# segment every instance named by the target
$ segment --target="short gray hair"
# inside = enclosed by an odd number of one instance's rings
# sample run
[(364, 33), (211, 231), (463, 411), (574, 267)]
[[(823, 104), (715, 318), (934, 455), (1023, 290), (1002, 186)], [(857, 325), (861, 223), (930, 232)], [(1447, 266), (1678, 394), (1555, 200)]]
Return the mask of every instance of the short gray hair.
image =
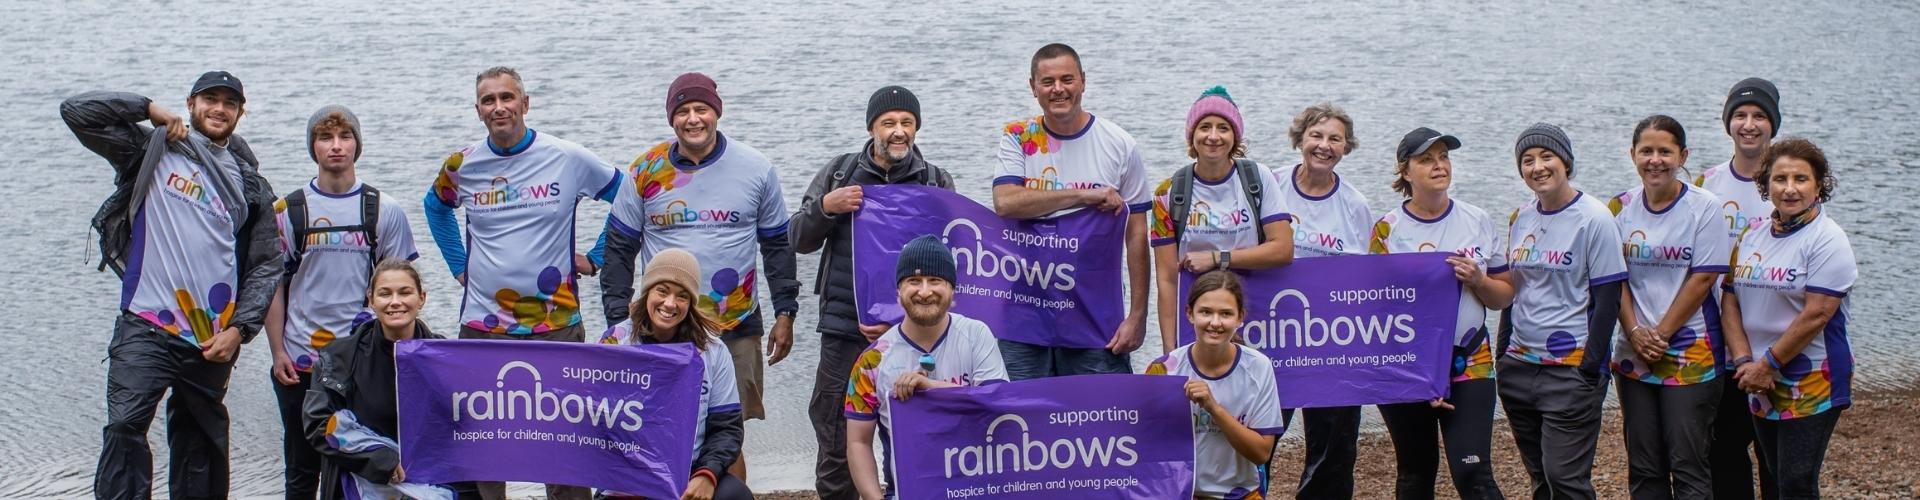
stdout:
[(488, 69), (477, 75), (475, 82), (476, 87), (485, 80), (502, 76), (509, 76), (521, 90), (524, 95), (525, 89), (524, 84), (520, 75), (514, 68), (506, 66), (496, 66)]

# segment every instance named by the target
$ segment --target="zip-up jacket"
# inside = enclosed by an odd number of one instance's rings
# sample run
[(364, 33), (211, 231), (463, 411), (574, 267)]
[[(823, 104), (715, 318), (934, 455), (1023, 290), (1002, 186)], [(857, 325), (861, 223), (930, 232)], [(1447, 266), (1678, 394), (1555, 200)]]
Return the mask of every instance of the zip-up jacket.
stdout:
[[(95, 215), (91, 225), (100, 235), (101, 265), (125, 279), (125, 268), (133, 250), (132, 219), (153, 184), (152, 173), (169, 148), (199, 158), (186, 143), (168, 143), (164, 133), (144, 124), (151, 99), (131, 93), (94, 91), (69, 98), (59, 106), (62, 118), (84, 147), (105, 159), (115, 169), (114, 190)], [(258, 171), (258, 160), (240, 135), (230, 137), (227, 148), (241, 166), (242, 198), (245, 202), (226, 205), (236, 223), (236, 266), (238, 282), (234, 314), (228, 326), (238, 327), (244, 341), (249, 341), (261, 330), (270, 301), (281, 278), (283, 257), (273, 216), (274, 190)]]
[[(821, 297), (817, 328), (825, 334), (866, 341), (859, 332), (853, 285), (851, 214), (827, 215), (823, 208), (823, 198), (835, 186), (899, 184), (927, 185), (953, 191), (954, 183), (949, 173), (925, 161), (916, 146), (907, 159), (885, 170), (874, 165), (870, 154), (873, 144), (871, 138), (858, 152), (842, 155), (831, 160), (816, 173), (802, 197), (798, 210), (789, 218), (789, 234), (795, 253), (811, 253), (824, 250), (816, 276), (813, 292)], [(845, 179), (834, 180), (836, 172), (847, 159), (855, 162)]]

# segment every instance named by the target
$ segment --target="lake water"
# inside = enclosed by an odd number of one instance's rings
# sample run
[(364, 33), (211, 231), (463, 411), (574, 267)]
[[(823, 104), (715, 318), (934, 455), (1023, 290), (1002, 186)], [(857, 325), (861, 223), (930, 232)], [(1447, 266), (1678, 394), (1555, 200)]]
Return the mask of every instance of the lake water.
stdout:
[[(7, 2), (0, 10), (16, 21), (0, 34), (0, 111), (13, 125), (0, 145), (7, 181), (0, 183), (0, 268), (12, 285), (0, 294), (0, 315), (17, 321), (0, 345), (0, 474), (0, 497), (87, 496), (103, 423), (104, 358), (119, 282), (93, 270), (97, 257), (87, 223), (111, 185), (110, 168), (80, 147), (58, 120), (56, 105), (69, 95), (100, 88), (140, 92), (181, 112), (191, 79), (207, 69), (228, 69), (246, 82), (250, 105), (239, 129), (261, 155), (265, 175), (284, 193), (313, 175), (301, 131), (310, 112), (329, 102), (352, 106), (365, 125), (361, 178), (409, 201), (424, 190), (444, 155), (483, 136), (471, 107), (473, 75), (493, 64), (519, 67), (533, 99), (528, 123), (541, 131), (578, 142), (619, 165), (670, 134), (661, 108), (666, 85), (681, 71), (704, 71), (718, 80), (726, 111), (720, 130), (763, 151), (778, 165), (790, 207), (821, 163), (862, 143), (865, 98), (882, 85), (903, 84), (921, 96), (925, 124), (920, 143), (930, 160), (952, 171), (962, 193), (987, 202), (999, 125), (1038, 112), (1025, 83), (1029, 55), (1045, 42), (1064, 41), (1081, 50), (1087, 74), (1086, 108), (1134, 133), (1156, 180), (1186, 162), (1180, 136), (1187, 107), (1203, 88), (1224, 83), (1242, 106), (1254, 158), (1276, 167), (1298, 161), (1283, 135), (1294, 112), (1319, 100), (1338, 102), (1356, 118), (1359, 148), (1339, 166), (1344, 179), (1370, 196), (1376, 214), (1399, 202), (1389, 188), (1393, 146), (1406, 130), (1427, 125), (1458, 136), (1455, 195), (1498, 213), (1519, 205), (1530, 196), (1514, 173), (1510, 145), (1519, 131), (1536, 120), (1560, 123), (1574, 139), (1578, 188), (1608, 194), (1636, 184), (1627, 153), (1632, 124), (1650, 113), (1671, 113), (1691, 129), (1694, 173), (1731, 156), (1718, 118), (1727, 87), (1744, 76), (1768, 76), (1782, 89), (1783, 134), (1808, 136), (1825, 148), (1841, 179), (1830, 211), (1849, 231), (1863, 273), (1850, 302), (1861, 391), (1907, 386), (1916, 380), (1915, 326), (1897, 318), (1917, 305), (1899, 276), (1914, 270), (1914, 190), (1899, 179), (1920, 169), (1920, 143), (1911, 132), (1920, 109), (1920, 3), (1813, 1), (1766, 7), (1714, 2), (1500, 2), (1490, 5), (1156, 2), (1072, 6), (1014, 2), (718, 2), (695, 5), (646, 2), (480, 5), (467, 2)], [(810, 488), (814, 444), (804, 413), (816, 359), (815, 301), (804, 296), (794, 356), (767, 371), (769, 420), (749, 423), (746, 449), (755, 490)], [(243, 349), (230, 392), (235, 496), (273, 496), (280, 492), (279, 428), (263, 339)], [(445, 332), (452, 326), (458, 296), (414, 202), (407, 203), (432, 296), (424, 317)], [(599, 227), (606, 205), (589, 202), (578, 213), (584, 227)], [(800, 275), (810, 286), (817, 256), (802, 256)], [(585, 302), (597, 306), (597, 281), (586, 280)]]

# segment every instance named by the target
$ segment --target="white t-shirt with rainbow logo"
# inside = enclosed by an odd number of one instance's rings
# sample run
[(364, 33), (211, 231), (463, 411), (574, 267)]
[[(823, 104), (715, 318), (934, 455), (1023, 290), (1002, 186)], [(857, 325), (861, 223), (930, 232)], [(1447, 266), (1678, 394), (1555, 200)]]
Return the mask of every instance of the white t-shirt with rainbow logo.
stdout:
[(1310, 196), (1303, 192), (1295, 181), (1295, 175), (1302, 166), (1297, 165), (1291, 168), (1274, 169), (1273, 173), (1286, 212), (1293, 214), (1294, 258), (1303, 258), (1336, 255), (1356, 255), (1368, 253), (1369, 233), (1375, 220), (1370, 213), (1367, 199), (1359, 190), (1344, 185), (1343, 181), (1336, 173), (1333, 190), (1322, 196)]
[[(365, 234), (358, 231), (309, 232), (304, 255), (298, 256), (298, 266), (287, 280), (285, 291), (285, 326), (282, 344), (297, 371), (310, 371), (319, 349), (338, 339), (350, 336), (354, 327), (373, 318), (363, 303), (367, 294), (372, 255)], [(306, 200), (308, 228), (361, 225), (363, 184), (357, 183), (345, 194), (333, 194), (322, 191), (311, 181), (302, 189)], [(418, 255), (405, 211), (383, 191), (380, 202), (376, 233), (381, 258), (417, 259)], [(289, 268), (295, 265), (293, 230), (283, 198), (274, 204), (280, 242)]]
[[(1108, 121), (1089, 115), (1086, 127), (1067, 136), (1046, 126), (1041, 116), (1009, 123), (1004, 129), (1000, 141), (994, 185), (1012, 184), (1043, 191), (1113, 187), (1128, 206), (1129, 213), (1144, 213), (1150, 209), (1151, 196), (1144, 164), (1135, 139), (1124, 130)], [(1070, 208), (1046, 216), (1050, 218), (1075, 212), (1080, 208)]]
[(1854, 362), (1847, 331), (1850, 318), (1847, 297), (1858, 277), (1857, 263), (1847, 235), (1835, 220), (1822, 213), (1812, 222), (1787, 235), (1774, 234), (1770, 225), (1748, 231), (1740, 240), (1723, 291), (1734, 294), (1740, 307), (1741, 319), (1755, 362), (1765, 363), (1766, 353), (1784, 336), (1789, 326), (1805, 310), (1808, 294), (1820, 294), (1842, 299), (1837, 312), (1801, 352), (1790, 359), (1780, 359), (1773, 390), (1750, 396), (1750, 412), (1771, 421), (1801, 418), (1850, 405)]
[(497, 334), (538, 334), (574, 326), (580, 322), (578, 288), (574, 270), (575, 238), (575, 210), (580, 200), (614, 188), (619, 173), (588, 150), (574, 143), (529, 130), (530, 140), (519, 152), (497, 153), (485, 138), (455, 153), (445, 161), (432, 187), (435, 199), (447, 208), (464, 208), (466, 214), (465, 241), (468, 258), (460, 318), (462, 326)]
[(1621, 281), (1627, 279), (1627, 268), (1622, 253), (1621, 238), (1609, 210), (1602, 201), (1578, 192), (1568, 206), (1550, 212), (1542, 210), (1537, 199), (1516, 210), (1510, 220), (1508, 257), (1516, 291), (1510, 314), (1513, 330), (1507, 354), (1527, 363), (1579, 366), (1584, 360), (1589, 325), (1590, 287)]
[(732, 330), (757, 310), (756, 290), (760, 237), (774, 237), (786, 234), (788, 217), (777, 172), (766, 157), (747, 145), (719, 136), (715, 149), (697, 166), (676, 165), (673, 141), (656, 144), (634, 160), (612, 207), (610, 224), (615, 231), (641, 242), (640, 263), (642, 267), (664, 250), (679, 248), (696, 256), (701, 272), (697, 308), (718, 321), (724, 330)]
[[(1685, 282), (1695, 273), (1725, 273), (1732, 241), (1723, 230), (1719, 198), (1702, 189), (1682, 184), (1681, 195), (1662, 211), (1649, 208), (1643, 186), (1620, 194), (1608, 203), (1614, 209), (1629, 273), (1628, 286), (1639, 323), (1651, 327), (1662, 322)], [(1668, 339), (1669, 348), (1658, 360), (1646, 361), (1634, 355), (1627, 334), (1616, 334), (1611, 366), (1615, 373), (1642, 382), (1661, 385), (1690, 385), (1714, 380), (1726, 352), (1719, 322), (1718, 294), (1711, 291), (1699, 310), (1693, 311), (1686, 323)]]
[[(1478, 207), (1462, 201), (1450, 199), (1448, 207), (1437, 219), (1422, 219), (1407, 211), (1405, 204), (1399, 209), (1388, 212), (1376, 223), (1369, 246), (1370, 253), (1385, 254), (1428, 252), (1447, 252), (1474, 259), (1488, 276), (1508, 272), (1506, 233), (1497, 229), (1488, 214)], [(1495, 365), (1491, 351), (1491, 335), (1487, 326), (1488, 310), (1475, 294), (1463, 289), (1460, 295), (1452, 362), (1450, 373), (1454, 382), (1493, 378)]]
[(1729, 237), (1737, 239), (1750, 228), (1766, 229), (1771, 226), (1770, 215), (1773, 209), (1770, 203), (1761, 199), (1754, 179), (1741, 177), (1732, 167), (1730, 161), (1710, 168), (1695, 178), (1694, 184), (1711, 192), (1720, 198), (1719, 214)]
[[(1206, 383), (1213, 398), (1242, 424), (1262, 435), (1274, 436), (1284, 433), (1285, 423), (1278, 396), (1272, 360), (1255, 349), (1234, 343), (1235, 359), (1226, 373), (1216, 378), (1210, 378), (1195, 368), (1192, 356), (1193, 344), (1188, 344), (1152, 361), (1145, 374), (1181, 376)], [(1194, 420), (1195, 454), (1195, 494), (1197, 498), (1239, 499), (1258, 493), (1259, 479), (1256, 465), (1240, 456), (1211, 415), (1196, 404), (1188, 403)]]

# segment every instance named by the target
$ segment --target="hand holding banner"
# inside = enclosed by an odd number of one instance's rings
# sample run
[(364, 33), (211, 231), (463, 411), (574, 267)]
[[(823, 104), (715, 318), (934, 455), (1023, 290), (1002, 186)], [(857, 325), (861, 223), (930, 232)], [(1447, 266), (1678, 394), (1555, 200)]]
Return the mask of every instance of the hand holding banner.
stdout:
[(1085, 348), (1104, 348), (1127, 314), (1122, 276), (1125, 216), (1085, 209), (1059, 218), (1040, 220), (1005, 219), (977, 202), (953, 192), (921, 186), (879, 185), (865, 187), (863, 204), (853, 220), (854, 283), (859, 319), (862, 324), (898, 323), (904, 315), (897, 302), (894, 273), (900, 247), (915, 237), (927, 234), (939, 235), (956, 258), (955, 311), (988, 324), (998, 338), (1043, 346)]
[(895, 401), (890, 422), (898, 493), (900, 499), (1009, 498), (1056, 499), (1075, 494), (1104, 498), (1192, 498), (1194, 474), (1193, 420), (1184, 389), (1186, 378), (1142, 375), (1087, 375), (925, 391), (906, 401)]
[(683, 493), (691, 467), (703, 364), (691, 344), (624, 346), (546, 342), (512, 342), (469, 340), (402, 341), (395, 346), (401, 460), (409, 481), (443, 483), (462, 481), (525, 481), (612, 489), (659, 498), (677, 498)]
[[(1241, 273), (1246, 300), (1245, 322), (1237, 332), (1247, 345), (1257, 348), (1273, 360), (1282, 404), (1288, 408), (1333, 407), (1423, 401), (1447, 396), (1450, 388), (1449, 371), (1461, 289), (1445, 261), (1446, 253), (1333, 256), (1300, 259), (1286, 267)], [(1194, 340), (1193, 327), (1183, 314), (1178, 320), (1181, 344)], [(1183, 298), (1195, 276), (1183, 272), (1180, 285)]]

